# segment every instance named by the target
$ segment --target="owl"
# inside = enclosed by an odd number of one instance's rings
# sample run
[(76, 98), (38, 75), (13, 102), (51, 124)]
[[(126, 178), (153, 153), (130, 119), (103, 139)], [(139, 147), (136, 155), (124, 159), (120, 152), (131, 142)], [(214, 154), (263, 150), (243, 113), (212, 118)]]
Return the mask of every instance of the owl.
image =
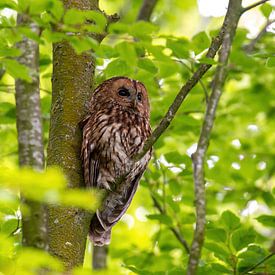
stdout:
[[(143, 158), (136, 162), (131, 159), (135, 154), (141, 151), (146, 140), (150, 136), (151, 132), (149, 121), (150, 109), (147, 91), (145, 87), (141, 82), (125, 77), (114, 77), (105, 81), (96, 88), (92, 95), (89, 110), (89, 115), (83, 121), (82, 159), (83, 163), (85, 183), (87, 187), (101, 189), (105, 190), (105, 195), (101, 205), (92, 218), (89, 231), (90, 238), (95, 245), (102, 246), (110, 243), (111, 233), (111, 229), (121, 218), (128, 208), (137, 189), (140, 180), (144, 172), (151, 157), (151, 151), (147, 152)], [(122, 177), (124, 178), (119, 182), (115, 180)]]

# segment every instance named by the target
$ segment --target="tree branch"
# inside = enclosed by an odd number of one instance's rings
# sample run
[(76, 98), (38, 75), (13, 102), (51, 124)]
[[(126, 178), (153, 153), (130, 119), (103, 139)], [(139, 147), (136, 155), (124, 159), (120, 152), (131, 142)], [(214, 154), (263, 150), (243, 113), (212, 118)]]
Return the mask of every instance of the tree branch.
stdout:
[(149, 21), (152, 14), (153, 10), (156, 5), (158, 1), (159, 0), (144, 0), (138, 15), (137, 20), (138, 21), (140, 20)]
[(230, 0), (227, 13), (228, 20), (228, 24), (226, 28), (223, 42), (219, 54), (219, 65), (215, 73), (212, 90), (207, 107), (205, 116), (198, 143), (197, 150), (192, 156), (194, 171), (195, 196), (196, 208), (196, 225), (189, 258), (187, 273), (189, 275), (197, 274), (196, 273), (204, 240), (205, 222), (206, 210), (205, 193), (204, 162), (206, 153), (208, 148), (211, 131), (213, 127), (216, 111), (223, 88), (227, 74), (227, 64), (231, 47), (241, 13), (242, 8), (241, 5), (241, 0)]
[[(169, 228), (174, 235), (184, 248), (186, 251), (188, 255), (190, 251), (190, 249), (186, 241), (182, 235), (181, 234), (178, 228), (172, 227), (174, 226), (169, 226)], [(154, 203), (154, 205), (158, 210), (161, 214), (165, 214), (165, 212), (163, 208), (161, 206), (157, 200), (153, 195), (151, 192), (151, 197)]]
[[(44, 170), (44, 153), (43, 134), (40, 101), (39, 78), (39, 47), (36, 42), (26, 37), (25, 36), (16, 46), (21, 50), (22, 54), (18, 59), (19, 62), (27, 67), (30, 71), (32, 82), (28, 83), (20, 79), (16, 79), (15, 84), (16, 114), (16, 122), (18, 137), (18, 149), (19, 163), (20, 167), (28, 166), (36, 170)], [(21, 193), (21, 201), (29, 208), (29, 213), (22, 212), (22, 241), (23, 245), (39, 248), (46, 248), (46, 212), (44, 206), (40, 203), (26, 199)], [(18, 14), (17, 19), (17, 26), (28, 25), (34, 33), (38, 33), (39, 29), (38, 26), (31, 22), (22, 14)]]
[[(151, 148), (156, 142), (163, 133), (168, 127), (175, 116), (178, 110), (186, 97), (192, 89), (200, 80), (207, 71), (211, 68), (212, 64), (201, 64), (191, 77), (182, 87), (165, 115), (159, 124), (145, 143), (142, 150), (137, 154), (133, 158), (134, 161), (137, 161), (143, 157)], [(222, 26), (218, 35), (214, 38), (213, 38), (210, 46), (205, 57), (213, 59), (214, 58), (222, 43), (226, 27), (230, 23), (230, 19), (227, 12)]]
[(241, 275), (246, 274), (251, 271), (255, 269), (263, 263), (275, 255), (275, 254), (273, 251), (272, 253), (268, 255), (256, 264), (253, 266), (249, 268), (243, 272), (241, 272)]
[(266, 24), (264, 26), (260, 31), (256, 37), (250, 41), (250, 43), (245, 46), (244, 47), (245, 52), (249, 54), (252, 53), (255, 47), (255, 46), (261, 38), (265, 35), (267, 31), (267, 27), (275, 22), (275, 19), (271, 20), (267, 20)]
[(242, 8), (241, 14), (242, 13), (243, 13), (258, 6), (263, 4), (271, 0), (262, 0), (246, 7)]

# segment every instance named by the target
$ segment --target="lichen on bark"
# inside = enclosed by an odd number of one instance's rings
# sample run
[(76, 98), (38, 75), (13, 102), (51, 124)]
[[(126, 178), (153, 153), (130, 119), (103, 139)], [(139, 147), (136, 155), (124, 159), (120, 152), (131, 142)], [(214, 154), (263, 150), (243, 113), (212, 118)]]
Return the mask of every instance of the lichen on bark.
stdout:
[[(81, 130), (78, 123), (83, 119), (87, 111), (87, 104), (92, 90), (95, 61), (90, 51), (77, 55), (68, 42), (63, 41), (53, 45), (53, 67), (52, 86), (53, 90), (52, 98), (50, 128), (48, 152), (48, 166), (56, 165), (60, 167), (66, 176), (68, 183), (68, 187), (73, 188), (84, 186), (82, 170), (82, 165), (80, 157), (81, 137)], [(91, 214), (83, 210), (74, 208), (51, 206), (48, 209), (48, 225), (49, 249), (50, 253), (61, 259), (64, 263), (66, 268), (70, 269), (83, 263), (87, 236), (91, 217)], [(75, 8), (83, 10), (98, 10), (98, 1), (80, 0), (69, 1), (63, 0), (65, 8)]]

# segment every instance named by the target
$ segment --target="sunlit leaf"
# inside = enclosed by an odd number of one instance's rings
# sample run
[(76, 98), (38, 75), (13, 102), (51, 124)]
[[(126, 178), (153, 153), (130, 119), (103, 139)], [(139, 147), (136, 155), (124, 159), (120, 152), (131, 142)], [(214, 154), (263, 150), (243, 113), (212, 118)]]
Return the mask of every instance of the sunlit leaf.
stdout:
[(270, 15), (272, 11), (272, 6), (268, 3), (264, 3), (264, 4), (260, 6), (260, 9), (263, 15), (267, 18), (269, 18)]
[(232, 243), (234, 248), (238, 251), (245, 247), (254, 242), (256, 236), (254, 231), (251, 229), (245, 229), (241, 228), (232, 233), (231, 241)]
[(256, 220), (262, 224), (266, 226), (273, 227), (274, 229), (275, 225), (275, 216), (269, 215), (262, 215), (256, 218)]
[(32, 78), (31, 80), (29, 69), (25, 66), (21, 64), (17, 61), (13, 59), (2, 59), (3, 64), (6, 70), (10, 75), (16, 79), (18, 79), (19, 78), (28, 82), (31, 82)]
[(156, 220), (163, 224), (170, 226), (171, 226), (173, 222), (172, 223), (172, 219), (168, 216), (163, 214), (149, 214), (151, 215), (147, 215), (147, 218), (151, 220)]
[(275, 67), (275, 57), (269, 57), (267, 60), (267, 64), (266, 62), (267, 66), (268, 67)]
[(225, 211), (224, 211), (221, 216), (221, 219), (220, 219), (225, 228), (231, 231), (239, 227), (240, 225), (240, 221), (239, 217), (237, 217), (234, 213), (229, 210)]

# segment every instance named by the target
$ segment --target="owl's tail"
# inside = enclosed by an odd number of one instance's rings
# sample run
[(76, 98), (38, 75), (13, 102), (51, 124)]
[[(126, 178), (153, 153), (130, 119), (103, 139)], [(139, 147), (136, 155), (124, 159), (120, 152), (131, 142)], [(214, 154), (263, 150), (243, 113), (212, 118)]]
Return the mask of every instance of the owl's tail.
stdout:
[(111, 228), (109, 228), (106, 230), (102, 225), (99, 219), (98, 218), (97, 214), (95, 214), (92, 219), (90, 224), (90, 228), (89, 235), (90, 239), (96, 247), (97, 246), (101, 246), (110, 244), (111, 234)]

